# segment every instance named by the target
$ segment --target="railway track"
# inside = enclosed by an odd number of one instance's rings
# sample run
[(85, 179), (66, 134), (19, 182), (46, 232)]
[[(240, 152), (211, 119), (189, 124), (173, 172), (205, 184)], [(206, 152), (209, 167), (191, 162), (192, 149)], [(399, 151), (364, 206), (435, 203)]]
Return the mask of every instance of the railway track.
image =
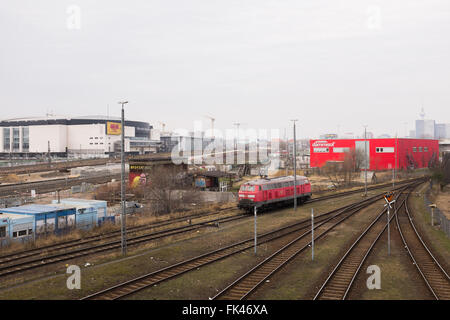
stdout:
[[(353, 243), (338, 262), (317, 292), (313, 299), (316, 300), (342, 300), (346, 299), (358, 273), (375, 245), (387, 228), (387, 211), (385, 208), (370, 224)], [(396, 202), (401, 204), (395, 208), (394, 213), (388, 218), (391, 222), (400, 208), (404, 206), (409, 193), (397, 195)]]
[[(10, 255), (0, 257), (0, 276), (5, 276), (37, 268), (72, 259), (116, 249), (120, 248), (120, 240), (111, 241), (106, 243), (96, 244), (83, 248), (79, 248), (80, 246), (117, 236), (121, 231), (115, 231), (108, 235), (95, 236), (85, 239), (72, 240), (67, 242), (45, 247), (33, 249), (23, 252), (10, 254)], [(212, 223), (219, 223), (228, 222), (249, 217), (240, 215), (235, 217), (229, 217), (216, 219), (189, 225), (137, 236), (128, 239), (128, 245), (136, 245), (151, 241), (199, 229)], [(156, 226), (139, 226), (133, 231), (137, 232)], [(168, 225), (175, 222), (171, 221), (164, 222), (160, 225)], [(68, 248), (71, 250), (61, 252), (56, 252)], [(47, 252), (47, 256), (40, 256), (43, 252)], [(179, 219), (186, 219), (185, 216)], [(329, 198), (326, 196), (324, 200)], [(25, 259), (30, 257), (33, 259)]]
[[(311, 230), (308, 230), (286, 245), (281, 248), (233, 282), (228, 286), (216, 295), (213, 299), (230, 300), (240, 300), (245, 299), (270, 277), (293, 259), (299, 254), (310, 248), (311, 242), (310, 238)], [(332, 218), (317, 224), (315, 224), (314, 231), (315, 234), (314, 241), (319, 240), (338, 225), (372, 203), (363, 201), (356, 206), (345, 211), (341, 215), (332, 217)]]
[[(96, 235), (64, 241), (27, 250), (14, 252), (0, 256), (0, 267), (6, 263), (9, 263), (34, 256), (37, 256), (68, 248), (73, 248), (88, 244), (105, 240), (120, 236), (122, 231), (119, 229), (102, 234)], [(139, 226), (127, 227), (127, 235), (140, 232), (168, 226), (185, 222), (185, 223), (189, 223), (196, 219), (205, 218), (211, 216), (216, 215), (228, 210), (233, 211), (237, 211), (237, 208), (225, 208), (212, 212), (194, 214), (172, 219)]]
[(32, 190), (36, 190), (37, 193), (43, 193), (52, 192), (59, 189), (68, 189), (73, 186), (78, 185), (84, 182), (85, 183), (101, 184), (109, 182), (113, 179), (120, 179), (120, 174), (118, 175), (107, 175), (86, 177), (66, 178), (62, 178), (40, 181), (29, 182), (23, 183), (0, 185), (0, 195), (2, 197), (15, 195), (22, 192), (29, 192)]
[[(35, 257), (21, 261), (17, 261), (23, 259), (12, 256), (6, 258), (14, 262), (0, 265), (0, 277), (18, 273), (72, 259), (118, 249), (121, 247), (121, 240), (119, 239), (104, 243), (90, 245), (82, 248), (72, 248), (66, 251), (58, 252), (42, 257)], [(158, 240), (163, 238), (197, 230), (206, 226), (210, 226), (219, 223), (224, 223), (239, 220), (249, 217), (245, 215), (240, 214), (238, 215), (213, 219), (189, 225), (159, 231), (127, 238), (127, 245), (128, 247), (145, 243), (152, 241)]]
[(449, 275), (442, 266), (425, 243), (414, 224), (413, 219), (410, 214), (407, 201), (406, 200), (403, 210), (396, 215), (396, 223), (404, 245), (408, 254), (428, 289), (437, 300), (450, 300), (450, 279)]
[(85, 166), (92, 166), (105, 165), (109, 163), (120, 163), (120, 159), (111, 159), (99, 159), (81, 160), (63, 161), (59, 161), (50, 163), (46, 162), (46, 163), (43, 162), (25, 165), (17, 165), (9, 167), (5, 166), (0, 168), (0, 175), (15, 174), (25, 174), (37, 172), (41, 172), (59, 170), (66, 170), (70, 168), (80, 167)]
[[(227, 246), (198, 256), (162, 269), (125, 282), (98, 292), (83, 298), (83, 299), (102, 300), (110, 300), (121, 299), (143, 289), (173, 278), (211, 263), (215, 262), (253, 247), (254, 238), (250, 238)], [(288, 242), (297, 237), (297, 232), (311, 227), (311, 219), (304, 219), (298, 222), (258, 236), (258, 240), (259, 245), (284, 237), (291, 236), (292, 239), (288, 239)], [(349, 210), (359, 210), (361, 207), (361, 202), (345, 206), (320, 215), (316, 217), (316, 223), (322, 224), (327, 222), (334, 218), (343, 214)], [(364, 203), (373, 203), (382, 197), (378, 195), (373, 197), (363, 200)]]
[[(0, 276), (1, 274), (1, 267), (8, 263), (16, 262), (26, 258), (41, 256), (44, 254), (48, 254), (59, 250), (78, 247), (120, 236), (120, 230), (116, 230), (104, 234), (70, 240), (29, 250), (18, 252), (14, 252), (10, 254), (0, 256)], [(182, 222), (191, 219), (202, 218), (216, 214), (223, 210), (218, 210), (220, 211), (204, 214), (195, 214), (165, 221), (141, 226), (131, 227), (127, 229), (127, 233), (135, 233), (160, 227), (163, 227)], [(326, 199), (341, 197), (353, 194), (361, 190), (353, 190), (348, 192), (344, 192), (334, 195), (325, 196), (313, 199), (308, 202), (314, 202), (328, 200)], [(382, 187), (390, 186), (390, 184), (373, 187), (373, 189), (378, 189)], [(46, 257), (39, 257), (39, 259), (46, 259)], [(185, 228), (190, 228), (189, 226), (185, 226)], [(229, 210), (228, 208), (224, 210)]]
[[(348, 195), (356, 194), (364, 191), (364, 188), (361, 188), (357, 189), (343, 192), (339, 192), (334, 194), (324, 196), (317, 198), (313, 198), (305, 202), (306, 203), (311, 203), (328, 199), (331, 199)], [(391, 184), (393, 183), (388, 183), (384, 184), (373, 186), (367, 188), (367, 191), (377, 190), (378, 189), (384, 188), (388, 188), (393, 185)], [(417, 178), (419, 179), (410, 179), (397, 182), (396, 185), (399, 186), (422, 180), (422, 178)]]
[[(188, 272), (238, 253), (253, 247), (253, 237), (240, 242), (212, 251), (154, 272), (149, 273), (90, 295), (82, 298), (88, 300), (110, 300), (121, 299), (146, 288), (181, 275)], [(304, 219), (296, 223), (258, 236), (258, 245), (284, 237), (291, 236), (292, 239), (288, 239), (288, 242), (297, 237), (297, 231), (310, 228), (311, 224), (310, 219)], [(317, 216), (315, 220), (318, 225), (327, 222), (332, 218), (352, 208), (355, 209), (362, 203), (372, 203), (382, 198), (382, 195), (376, 195), (355, 204), (348, 205)]]

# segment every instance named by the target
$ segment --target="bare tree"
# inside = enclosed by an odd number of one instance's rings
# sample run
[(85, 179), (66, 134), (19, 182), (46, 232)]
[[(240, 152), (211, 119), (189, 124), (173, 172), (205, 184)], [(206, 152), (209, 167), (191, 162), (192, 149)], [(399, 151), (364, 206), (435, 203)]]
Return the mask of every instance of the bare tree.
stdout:
[(145, 185), (145, 198), (149, 200), (154, 213), (158, 215), (170, 213), (176, 210), (182, 209), (186, 203), (197, 203), (199, 200), (199, 195), (197, 190), (192, 185), (187, 178), (186, 173), (180, 169), (171, 167), (169, 168), (161, 167), (149, 174), (146, 187)]
[(432, 179), (439, 184), (441, 192), (443, 190), (446, 185), (450, 184), (450, 153), (444, 153), (442, 161), (440, 165), (441, 166), (436, 167), (432, 169), (433, 174), (432, 175)]

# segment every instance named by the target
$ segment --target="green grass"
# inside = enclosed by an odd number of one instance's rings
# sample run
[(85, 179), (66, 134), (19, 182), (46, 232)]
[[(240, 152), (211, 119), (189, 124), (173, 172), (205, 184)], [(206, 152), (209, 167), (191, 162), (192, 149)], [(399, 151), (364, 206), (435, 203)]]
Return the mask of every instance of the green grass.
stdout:
[(359, 212), (338, 226), (321, 239), (316, 242), (314, 261), (311, 258), (311, 250), (308, 250), (298, 256), (271, 278), (269, 283), (264, 284), (251, 298), (254, 299), (311, 299), (317, 291), (334, 266), (334, 264), (343, 254), (351, 242), (364, 228), (370, 222), (370, 217), (374, 217), (378, 210), (376, 204), (369, 209), (365, 209)]
[[(419, 232), (422, 236), (433, 253), (439, 256), (439, 261), (450, 267), (450, 239), (444, 232), (440, 230), (438, 226), (431, 227), (431, 216), (426, 207), (424, 200), (424, 194), (428, 187), (428, 184), (424, 184), (421, 188), (417, 189), (420, 195), (419, 197), (415, 196), (410, 196), (410, 214), (413, 216), (415, 225)], [(435, 221), (436, 223), (436, 216)]]

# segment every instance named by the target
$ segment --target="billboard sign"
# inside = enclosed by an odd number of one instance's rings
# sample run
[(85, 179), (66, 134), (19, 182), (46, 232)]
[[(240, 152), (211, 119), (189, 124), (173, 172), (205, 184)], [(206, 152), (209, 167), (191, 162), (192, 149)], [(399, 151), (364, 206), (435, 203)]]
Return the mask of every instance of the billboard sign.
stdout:
[(119, 135), (122, 133), (121, 129), (122, 131), (121, 123), (113, 122), (107, 122), (107, 135)]

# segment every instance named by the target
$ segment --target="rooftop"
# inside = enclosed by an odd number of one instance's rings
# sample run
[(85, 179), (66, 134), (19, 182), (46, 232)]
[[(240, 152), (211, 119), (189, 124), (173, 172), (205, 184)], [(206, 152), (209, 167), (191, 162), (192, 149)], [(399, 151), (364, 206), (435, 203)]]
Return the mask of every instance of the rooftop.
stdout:
[(20, 206), (16, 207), (4, 208), (0, 209), (1, 214), (2, 213), (17, 213), (34, 215), (38, 214), (47, 213), (51, 213), (65, 210), (68, 208), (62, 208), (57, 206), (51, 205), (45, 205), (31, 204), (29, 205)]
[[(283, 177), (260, 179), (254, 180), (247, 182), (255, 185), (261, 185), (271, 183), (279, 183), (291, 181), (294, 179), (294, 176), (283, 176)], [(297, 174), (297, 180), (300, 181), (308, 179), (306, 178), (308, 177), (302, 176), (298, 176)]]

